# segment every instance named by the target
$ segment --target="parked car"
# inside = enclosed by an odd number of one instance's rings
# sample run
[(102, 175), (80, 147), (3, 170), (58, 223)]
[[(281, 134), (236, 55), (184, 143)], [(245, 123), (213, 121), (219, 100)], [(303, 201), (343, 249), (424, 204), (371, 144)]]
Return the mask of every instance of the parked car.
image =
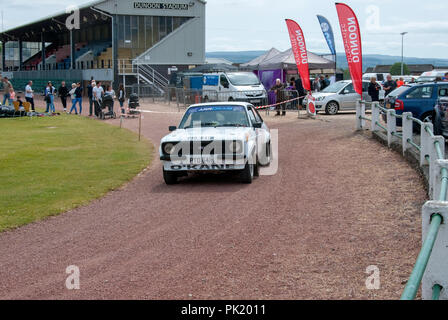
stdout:
[[(359, 94), (355, 92), (352, 81), (350, 80), (346, 80), (342, 81), (339, 81), (329, 86), (320, 92), (312, 94), (315, 99), (315, 106), (317, 111), (325, 111), (326, 114), (333, 115), (337, 114), (339, 111), (352, 110), (356, 110), (356, 101), (360, 98)], [(370, 81), (363, 81), (363, 100), (367, 101), (371, 101), (371, 97), (367, 93)], [(376, 82), (381, 86), (382, 90), (380, 92), (380, 102), (384, 101), (385, 96), (385, 92), (380, 82)], [(304, 105), (307, 105), (307, 99), (304, 99)]]
[[(439, 98), (446, 97), (448, 92), (448, 82), (434, 82), (432, 83), (427, 83), (412, 85), (405, 85), (392, 91), (385, 99), (385, 106), (389, 109), (395, 109), (397, 114), (401, 114), (405, 112), (411, 112), (415, 118), (428, 122), (433, 122), (435, 111), (435, 106)], [(397, 125), (401, 126), (401, 119), (397, 119)]]
[(439, 95), (440, 97), (435, 107), (434, 112), (434, 121), (433, 119), (434, 127), (434, 133), (437, 135), (442, 135), (448, 137), (448, 88), (441, 88), (439, 91)]
[(435, 81), (437, 77), (443, 78), (446, 73), (448, 73), (448, 70), (434, 70), (432, 71), (424, 72), (416, 81), (419, 83), (431, 82)]
[(266, 166), (270, 164), (271, 158), (271, 138), (269, 129), (253, 105), (248, 103), (240, 102), (197, 104), (188, 108), (178, 128), (170, 126), (171, 133), (162, 139), (160, 145), (160, 158), (163, 162), (163, 178), (168, 185), (177, 183), (178, 178), (194, 172), (210, 172), (223, 171), (239, 173), (241, 181), (245, 183), (251, 183), (254, 177), (258, 175), (259, 166)]

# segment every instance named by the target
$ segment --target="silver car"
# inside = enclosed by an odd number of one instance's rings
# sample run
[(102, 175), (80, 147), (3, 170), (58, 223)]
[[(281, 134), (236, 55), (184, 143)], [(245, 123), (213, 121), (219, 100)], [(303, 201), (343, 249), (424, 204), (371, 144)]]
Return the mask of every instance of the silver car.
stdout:
[[(315, 106), (317, 111), (325, 111), (326, 114), (333, 115), (337, 114), (339, 111), (352, 110), (356, 110), (356, 102), (359, 98), (359, 95), (355, 91), (351, 80), (346, 80), (342, 81), (339, 81), (329, 86), (320, 92), (312, 94), (315, 99)], [(367, 93), (370, 81), (363, 81), (363, 95), (362, 99), (368, 102), (371, 101), (371, 97)], [(381, 86), (380, 95), (380, 101), (384, 101), (385, 96), (385, 92), (380, 82), (376, 82)], [(304, 101), (305, 106), (308, 101)]]

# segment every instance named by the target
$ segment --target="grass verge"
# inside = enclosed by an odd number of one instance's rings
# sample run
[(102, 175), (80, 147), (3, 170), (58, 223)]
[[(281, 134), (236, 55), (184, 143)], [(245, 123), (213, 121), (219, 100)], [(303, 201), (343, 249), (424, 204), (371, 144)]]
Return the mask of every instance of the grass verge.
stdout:
[(79, 206), (84, 205), (129, 181), (149, 165), (153, 152), (153, 146), (146, 140), (139, 142), (137, 136), (130, 131), (87, 118), (75, 116), (64, 115), (56, 117), (0, 119), (0, 232), (73, 209)]

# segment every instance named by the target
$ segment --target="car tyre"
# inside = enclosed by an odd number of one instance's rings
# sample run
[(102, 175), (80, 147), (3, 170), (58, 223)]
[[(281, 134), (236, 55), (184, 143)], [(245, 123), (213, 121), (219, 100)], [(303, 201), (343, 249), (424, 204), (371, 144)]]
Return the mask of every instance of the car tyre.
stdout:
[(338, 103), (334, 101), (331, 101), (326, 105), (325, 112), (328, 115), (336, 115), (338, 113), (339, 107)]
[(255, 173), (255, 169), (256, 165), (254, 163), (253, 164), (251, 159), (249, 159), (246, 164), (240, 175), (241, 181), (243, 183), (247, 184), (251, 184), (253, 180)]
[(178, 180), (178, 176), (177, 173), (163, 170), (163, 176), (164, 180), (167, 185), (172, 185), (177, 184)]

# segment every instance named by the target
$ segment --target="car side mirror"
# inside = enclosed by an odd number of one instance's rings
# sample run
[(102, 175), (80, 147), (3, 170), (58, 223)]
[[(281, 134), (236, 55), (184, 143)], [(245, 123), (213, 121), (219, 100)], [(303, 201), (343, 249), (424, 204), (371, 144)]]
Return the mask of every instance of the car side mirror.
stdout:
[(253, 123), (253, 127), (257, 129), (261, 129), (262, 127), (262, 122), (256, 122), (258, 123)]
[(175, 126), (169, 126), (169, 131), (172, 132), (177, 130), (177, 127)]

